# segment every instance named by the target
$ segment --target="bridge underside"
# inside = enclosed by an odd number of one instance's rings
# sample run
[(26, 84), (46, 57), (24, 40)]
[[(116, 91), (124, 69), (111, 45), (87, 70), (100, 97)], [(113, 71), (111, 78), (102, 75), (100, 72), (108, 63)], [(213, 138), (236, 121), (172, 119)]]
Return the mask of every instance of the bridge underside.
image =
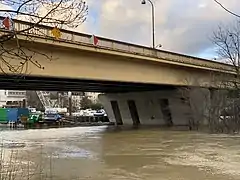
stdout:
[(16, 90), (35, 90), (58, 91), (73, 91), (96, 92), (114, 93), (129, 92), (139, 92), (144, 91), (167, 90), (171, 90), (176, 88), (176, 86), (161, 85), (157, 84), (132, 83), (128, 82), (110, 81), (91, 80), (81, 79), (76, 79), (48, 77), (34, 76), (24, 76), (24, 77), (5, 75), (0, 75), (0, 83), (1, 89)]

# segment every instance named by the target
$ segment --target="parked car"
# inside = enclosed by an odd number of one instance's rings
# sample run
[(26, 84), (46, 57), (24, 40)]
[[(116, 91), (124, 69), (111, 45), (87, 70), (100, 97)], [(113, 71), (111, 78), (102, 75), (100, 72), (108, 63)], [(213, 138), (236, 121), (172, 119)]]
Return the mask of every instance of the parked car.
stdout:
[(57, 113), (55, 114), (45, 114), (44, 117), (44, 121), (57, 121), (61, 120), (61, 116)]
[(106, 114), (105, 110), (103, 109), (99, 109), (101, 110), (97, 110), (94, 114), (94, 116), (105, 116)]

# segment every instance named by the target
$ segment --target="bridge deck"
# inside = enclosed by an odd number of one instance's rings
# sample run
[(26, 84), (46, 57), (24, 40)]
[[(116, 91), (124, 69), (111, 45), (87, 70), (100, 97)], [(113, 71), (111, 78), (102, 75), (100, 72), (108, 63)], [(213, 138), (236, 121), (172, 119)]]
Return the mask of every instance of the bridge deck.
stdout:
[[(179, 54), (171, 52), (155, 49), (143, 46), (118, 41), (100, 37), (97, 37), (99, 41), (96, 47), (97, 48), (107, 49), (113, 51), (125, 52), (126, 53), (140, 55), (148, 57), (152, 57), (169, 61), (174, 62), (181, 63), (184, 65), (188, 64), (189, 65), (193, 65), (195, 66), (211, 68), (217, 70), (222, 70), (232, 72), (232, 66), (225, 64), (208, 60), (190, 56), (186, 55)], [(56, 41), (61, 41), (87, 46), (93, 46), (91, 39), (91, 35), (67, 30), (61, 29), (60, 30), (62, 34), (61, 38), (57, 40), (53, 38), (51, 32), (53, 27), (42, 25), (35, 25), (31, 23), (23, 21), (18, 20), (14, 20), (14, 26), (16, 33), (20, 32), (28, 36), (36, 36), (41, 37), (47, 39), (52, 39)], [(26, 32), (24, 30), (34, 25), (34, 28), (30, 28), (30, 30)], [(1, 29), (2, 32), (6, 32), (6, 30)], [(4, 18), (0, 17), (0, 20)]]

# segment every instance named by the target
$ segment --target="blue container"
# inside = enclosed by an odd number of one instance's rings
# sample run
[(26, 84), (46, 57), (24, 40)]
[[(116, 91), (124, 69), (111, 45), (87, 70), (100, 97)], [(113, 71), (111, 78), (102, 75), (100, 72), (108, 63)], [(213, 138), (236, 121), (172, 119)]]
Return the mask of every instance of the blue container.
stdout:
[(18, 119), (21, 121), (26, 121), (28, 119), (29, 115), (29, 109), (27, 108), (18, 108)]
[(28, 118), (29, 114), (29, 109), (27, 108), (18, 108), (18, 114), (19, 118), (21, 116), (27, 116)]
[(7, 121), (10, 122), (17, 122), (18, 120), (18, 109), (16, 108), (7, 108)]
[(7, 108), (7, 121), (10, 122), (16, 122), (25, 120), (26, 121), (29, 115), (29, 110), (26, 108)]

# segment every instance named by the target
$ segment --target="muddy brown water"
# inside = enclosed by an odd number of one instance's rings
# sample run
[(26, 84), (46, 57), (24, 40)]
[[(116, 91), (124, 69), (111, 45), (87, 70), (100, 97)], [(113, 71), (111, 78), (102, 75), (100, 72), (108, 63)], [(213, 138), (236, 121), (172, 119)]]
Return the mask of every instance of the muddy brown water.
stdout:
[[(163, 130), (158, 128), (117, 131), (109, 130), (105, 127), (77, 127), (75, 128), (48, 129), (11, 131), (2, 130), (0, 134), (3, 144), (5, 159), (9, 158), (12, 151), (17, 151), (19, 161), (25, 162), (21, 164), (27, 166), (31, 171), (34, 169), (35, 175), (32, 179), (72, 180), (74, 179), (107, 180), (204, 180), (240, 180), (240, 135), (212, 135), (205, 133), (182, 131)], [(39, 175), (41, 170), (41, 176)]]

